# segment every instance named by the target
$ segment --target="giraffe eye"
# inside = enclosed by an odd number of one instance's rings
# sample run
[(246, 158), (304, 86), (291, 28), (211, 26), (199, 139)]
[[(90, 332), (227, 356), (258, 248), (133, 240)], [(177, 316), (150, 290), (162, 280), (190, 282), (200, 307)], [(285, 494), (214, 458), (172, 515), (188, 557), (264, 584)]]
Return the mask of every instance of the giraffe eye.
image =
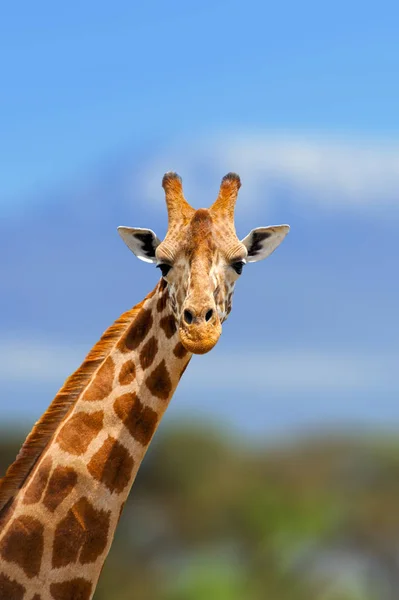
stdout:
[(166, 277), (172, 267), (172, 266), (165, 263), (161, 263), (156, 266), (161, 270), (162, 276), (162, 277)]
[(236, 262), (231, 265), (232, 267), (239, 276), (242, 272), (243, 267), (245, 263), (243, 262), (245, 261), (239, 261), (237, 262)]

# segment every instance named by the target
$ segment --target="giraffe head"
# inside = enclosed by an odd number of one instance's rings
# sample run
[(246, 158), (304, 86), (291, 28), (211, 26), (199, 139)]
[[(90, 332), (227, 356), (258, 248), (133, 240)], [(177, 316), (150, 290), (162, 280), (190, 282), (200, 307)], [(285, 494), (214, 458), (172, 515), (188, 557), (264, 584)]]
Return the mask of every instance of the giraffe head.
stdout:
[(184, 198), (181, 178), (174, 172), (165, 173), (162, 184), (165, 191), (168, 216), (168, 230), (164, 240), (160, 240), (152, 230), (139, 228), (118, 227), (118, 231), (129, 248), (140, 260), (157, 264), (167, 285), (173, 313), (177, 323), (181, 342), (188, 351), (197, 354), (204, 354), (213, 348), (220, 336), (223, 323), (230, 312), (235, 283), (240, 276), (244, 265), (264, 259), (274, 251), (289, 231), (289, 225), (256, 228), (240, 241), (237, 236), (234, 225), (234, 208), (241, 183), (238, 175), (229, 172), (222, 180), (218, 197), (209, 209), (193, 209)]

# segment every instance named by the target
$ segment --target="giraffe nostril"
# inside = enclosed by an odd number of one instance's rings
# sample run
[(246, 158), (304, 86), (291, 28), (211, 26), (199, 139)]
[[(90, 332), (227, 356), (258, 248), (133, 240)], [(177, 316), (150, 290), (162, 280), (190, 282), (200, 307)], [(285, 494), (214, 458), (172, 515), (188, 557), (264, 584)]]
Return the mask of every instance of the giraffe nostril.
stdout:
[(185, 322), (188, 324), (192, 324), (193, 320), (193, 315), (190, 311), (186, 309), (183, 314)]
[(213, 309), (209, 309), (206, 314), (205, 316), (205, 320), (208, 322), (212, 317), (213, 313)]

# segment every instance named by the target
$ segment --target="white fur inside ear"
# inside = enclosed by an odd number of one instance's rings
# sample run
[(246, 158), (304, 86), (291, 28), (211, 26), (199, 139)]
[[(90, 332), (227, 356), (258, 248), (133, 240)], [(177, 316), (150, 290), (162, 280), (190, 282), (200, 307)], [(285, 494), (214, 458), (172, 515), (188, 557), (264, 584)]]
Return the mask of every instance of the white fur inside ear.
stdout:
[(263, 227), (252, 230), (241, 242), (246, 246), (248, 251), (247, 262), (249, 263), (258, 261), (267, 258), (280, 244), (288, 233), (291, 228), (287, 225), (280, 225), (276, 226)]
[(156, 263), (155, 251), (157, 247), (161, 242), (161, 241), (152, 230), (141, 228), (133, 228), (120, 226), (118, 228), (118, 232), (123, 240), (131, 251), (142, 261), (150, 263)]

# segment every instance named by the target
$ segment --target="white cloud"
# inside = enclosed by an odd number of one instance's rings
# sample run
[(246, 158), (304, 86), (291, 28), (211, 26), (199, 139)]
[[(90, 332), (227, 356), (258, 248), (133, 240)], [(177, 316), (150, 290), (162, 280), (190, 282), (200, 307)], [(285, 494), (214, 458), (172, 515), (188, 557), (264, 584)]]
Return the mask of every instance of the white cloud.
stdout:
[(141, 186), (147, 199), (161, 200), (160, 179), (166, 170), (175, 170), (182, 175), (189, 200), (195, 205), (208, 205), (217, 192), (215, 185), (228, 170), (240, 173), (243, 185), (241, 193), (245, 198), (246, 207), (251, 204), (281, 201), (282, 195), (293, 202), (308, 203), (315, 207), (334, 209), (355, 209), (369, 207), (386, 210), (390, 206), (399, 206), (399, 143), (358, 138), (347, 138), (329, 135), (273, 133), (238, 133), (183, 141), (166, 149), (152, 160), (141, 173)]
[[(399, 356), (395, 354), (383, 355), (322, 351), (314, 350), (288, 350), (272, 352), (210, 354), (200, 357), (194, 357), (187, 374), (180, 385), (188, 391), (194, 387), (197, 392), (203, 390), (205, 394), (211, 390), (221, 389), (267, 392), (272, 391), (282, 393), (322, 391), (361, 391), (382, 390), (399, 391), (399, 381), (396, 375)], [(90, 348), (77, 347), (66, 347), (33, 340), (21, 340), (12, 342), (4, 341), (0, 343), (0, 382), (51, 383), (62, 385), (65, 378), (78, 368)]]

